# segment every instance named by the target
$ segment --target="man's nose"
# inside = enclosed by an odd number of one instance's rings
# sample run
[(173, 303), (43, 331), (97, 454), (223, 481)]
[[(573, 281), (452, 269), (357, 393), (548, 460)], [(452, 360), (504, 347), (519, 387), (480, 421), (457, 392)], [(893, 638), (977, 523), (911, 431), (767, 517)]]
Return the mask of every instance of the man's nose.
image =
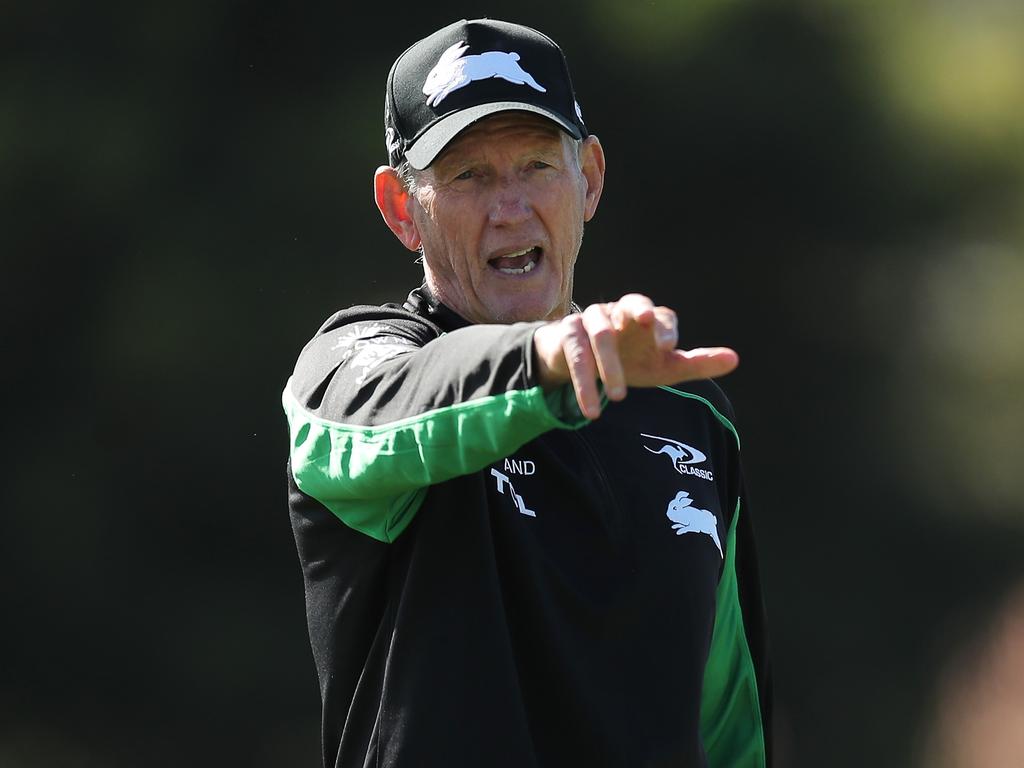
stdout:
[(493, 198), (490, 205), (489, 220), (492, 225), (503, 226), (519, 224), (529, 219), (534, 214), (527, 186), (520, 179), (507, 177), (498, 180), (493, 191)]

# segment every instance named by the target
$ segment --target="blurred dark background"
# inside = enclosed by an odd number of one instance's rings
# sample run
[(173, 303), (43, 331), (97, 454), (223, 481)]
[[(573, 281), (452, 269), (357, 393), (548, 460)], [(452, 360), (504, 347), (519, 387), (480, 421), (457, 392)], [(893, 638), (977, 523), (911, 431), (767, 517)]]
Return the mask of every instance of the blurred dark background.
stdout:
[(382, 131), (383, 85), (390, 63), (410, 42), (457, 18), (484, 15), (528, 23), (554, 36), (569, 58), (584, 115), (610, 160), (605, 197), (585, 239), (575, 298), (585, 303), (639, 290), (680, 311), (684, 346), (725, 343), (741, 351), (742, 367), (722, 382), (736, 405), (757, 523), (776, 665), (779, 766), (1024, 766), (1020, 724), (1024, 702), (1024, 254), (1024, 5), (1008, 1), (692, 0), (311, 5), (230, 1), (105, 4), (37, 1), (0, 6), (0, 283), (5, 401), (0, 530), (3, 622), (0, 637), (0, 766), (317, 766), (320, 700), (306, 634), (301, 578), (285, 508), (286, 428), (278, 397), (300, 348), (327, 314), (351, 303), (401, 299), (419, 281), (419, 268), (386, 229), (372, 203), (370, 175), (385, 159)]

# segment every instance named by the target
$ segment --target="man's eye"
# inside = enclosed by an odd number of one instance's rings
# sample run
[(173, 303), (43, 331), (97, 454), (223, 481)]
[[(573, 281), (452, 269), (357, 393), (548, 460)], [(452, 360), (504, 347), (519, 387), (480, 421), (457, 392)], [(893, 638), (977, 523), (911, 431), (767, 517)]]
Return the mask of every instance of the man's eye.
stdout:
[(475, 173), (471, 168), (462, 172), (454, 177), (455, 180), (466, 180), (470, 179), (474, 177)]
[(531, 167), (535, 169), (544, 169), (552, 166), (541, 160), (535, 160), (531, 163)]

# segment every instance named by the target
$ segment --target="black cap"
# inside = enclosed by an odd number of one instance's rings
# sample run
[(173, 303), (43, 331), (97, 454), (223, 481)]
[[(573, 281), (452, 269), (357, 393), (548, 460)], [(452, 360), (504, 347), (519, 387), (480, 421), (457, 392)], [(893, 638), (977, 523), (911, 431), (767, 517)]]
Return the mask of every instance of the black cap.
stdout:
[(425, 169), (458, 133), (477, 120), (500, 111), (526, 111), (547, 117), (577, 140), (588, 135), (572, 85), (567, 64), (561, 49), (547, 36), (531, 28), (494, 19), (460, 20), (411, 45), (394, 63), (388, 76), (385, 109), (385, 132), (390, 164), (395, 168), (406, 158), (415, 169)]

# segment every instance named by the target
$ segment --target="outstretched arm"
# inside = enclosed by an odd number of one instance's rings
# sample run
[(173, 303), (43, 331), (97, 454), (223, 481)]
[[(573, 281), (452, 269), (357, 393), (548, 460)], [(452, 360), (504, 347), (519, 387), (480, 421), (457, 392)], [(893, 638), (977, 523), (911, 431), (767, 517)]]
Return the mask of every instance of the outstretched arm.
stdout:
[(282, 397), (290, 426), (292, 471), (299, 488), (329, 508), (345, 523), (383, 541), (392, 541), (411, 520), (427, 487), (480, 469), (554, 427), (576, 428), (601, 415), (598, 374), (610, 400), (623, 399), (627, 386), (652, 386), (723, 374), (737, 364), (732, 350), (675, 350), (675, 314), (642, 296), (631, 295), (611, 304), (598, 304), (553, 324), (475, 325), (437, 337), (421, 320), (402, 313), (385, 313), (328, 329), (308, 344)]

